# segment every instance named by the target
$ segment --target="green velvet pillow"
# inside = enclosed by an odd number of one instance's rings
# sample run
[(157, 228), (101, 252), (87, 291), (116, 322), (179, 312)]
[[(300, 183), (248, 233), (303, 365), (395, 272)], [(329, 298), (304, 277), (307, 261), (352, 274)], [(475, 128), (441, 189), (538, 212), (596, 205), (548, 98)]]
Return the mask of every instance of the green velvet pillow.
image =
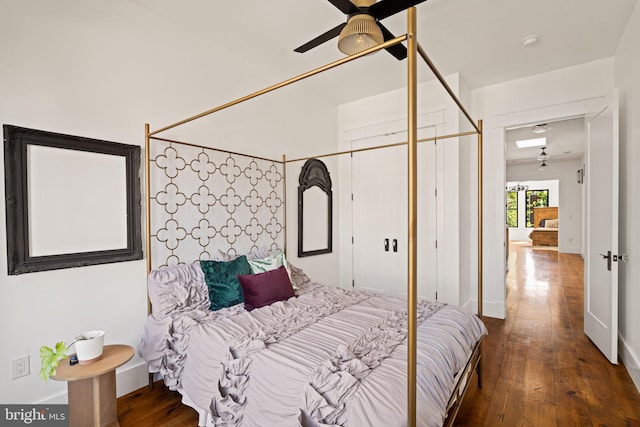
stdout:
[(209, 293), (210, 305), (210, 310), (215, 311), (224, 307), (228, 307), (245, 302), (244, 301), (242, 290), (237, 277), (238, 274), (251, 274), (251, 270), (246, 258), (247, 257), (243, 255), (231, 261), (200, 261)]

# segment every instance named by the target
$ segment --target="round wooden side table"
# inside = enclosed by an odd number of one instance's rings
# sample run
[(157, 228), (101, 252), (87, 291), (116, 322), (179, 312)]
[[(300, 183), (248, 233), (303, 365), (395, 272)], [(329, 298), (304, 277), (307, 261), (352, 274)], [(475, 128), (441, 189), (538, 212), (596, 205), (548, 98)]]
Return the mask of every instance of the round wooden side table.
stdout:
[(115, 372), (116, 368), (128, 362), (134, 355), (134, 348), (128, 345), (105, 345), (101, 359), (86, 365), (77, 364), (72, 366), (69, 363), (69, 358), (62, 360), (52, 379), (68, 382), (69, 419), (69, 427), (119, 427), (116, 404), (116, 379)]

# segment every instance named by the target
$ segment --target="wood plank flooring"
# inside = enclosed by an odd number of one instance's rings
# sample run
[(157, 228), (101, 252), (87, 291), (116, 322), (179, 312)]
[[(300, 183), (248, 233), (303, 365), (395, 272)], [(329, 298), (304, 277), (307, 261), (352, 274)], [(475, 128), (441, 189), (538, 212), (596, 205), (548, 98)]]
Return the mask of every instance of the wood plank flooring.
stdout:
[(527, 243), (511, 242), (507, 278), (507, 320), (484, 319), (490, 334), (483, 343), (484, 388), (469, 390), (456, 421), (456, 426), (607, 426), (640, 426), (640, 396), (624, 367), (610, 364), (583, 332), (583, 261), (579, 255), (560, 254), (556, 251), (533, 249)]
[[(510, 249), (509, 268), (507, 276), (507, 320), (484, 318), (489, 334), (483, 344), (483, 388), (478, 391), (473, 380), (456, 420), (456, 426), (523, 426), (542, 427), (561, 426), (640, 427), (640, 395), (622, 365), (611, 365), (583, 333), (583, 260), (579, 255), (560, 254), (556, 251), (532, 249), (529, 245), (513, 244)], [(197, 412), (181, 403), (179, 394), (157, 383), (153, 389), (143, 388), (118, 399), (118, 414), (121, 427), (167, 426), (172, 427), (197, 426)]]

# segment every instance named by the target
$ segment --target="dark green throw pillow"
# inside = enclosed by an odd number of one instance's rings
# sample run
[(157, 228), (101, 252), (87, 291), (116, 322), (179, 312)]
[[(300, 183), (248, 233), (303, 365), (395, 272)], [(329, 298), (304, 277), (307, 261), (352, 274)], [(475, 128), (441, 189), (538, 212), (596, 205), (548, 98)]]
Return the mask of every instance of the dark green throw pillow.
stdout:
[(229, 307), (244, 302), (242, 290), (237, 277), (238, 274), (251, 274), (251, 270), (246, 258), (247, 257), (243, 255), (229, 262), (219, 261), (200, 261), (201, 266), (204, 273), (206, 283), (208, 288), (210, 301), (210, 309), (213, 311), (218, 310), (224, 307)]

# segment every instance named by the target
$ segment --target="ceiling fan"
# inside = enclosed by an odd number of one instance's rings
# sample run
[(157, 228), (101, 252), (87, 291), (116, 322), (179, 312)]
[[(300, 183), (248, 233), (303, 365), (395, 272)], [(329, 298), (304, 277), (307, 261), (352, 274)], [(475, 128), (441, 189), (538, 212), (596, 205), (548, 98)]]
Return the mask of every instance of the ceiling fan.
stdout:
[[(425, 1), (426, 0), (382, 0), (378, 2), (374, 0), (327, 0), (347, 16), (347, 21), (342, 23), (295, 49), (295, 52), (303, 53), (339, 35), (338, 47), (342, 52), (348, 55), (356, 53), (396, 37), (379, 21)], [(401, 43), (385, 49), (399, 60), (406, 58), (407, 50)]]

